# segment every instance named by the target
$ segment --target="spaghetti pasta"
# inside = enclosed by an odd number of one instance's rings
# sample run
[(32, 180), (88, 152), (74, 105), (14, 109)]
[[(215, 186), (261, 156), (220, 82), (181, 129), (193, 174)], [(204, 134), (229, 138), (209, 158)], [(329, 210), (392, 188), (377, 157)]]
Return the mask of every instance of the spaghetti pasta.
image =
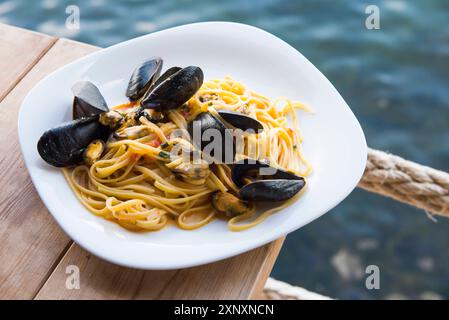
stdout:
[[(115, 222), (128, 229), (139, 231), (145, 230), (150, 231), (160, 230), (173, 221), (182, 229), (190, 230), (198, 228), (217, 218), (226, 218), (211, 205), (211, 196), (216, 192), (226, 192), (237, 194), (239, 189), (231, 178), (231, 166), (227, 164), (216, 164), (198, 163), (194, 171), (195, 176), (185, 168), (186, 164), (181, 157), (172, 157), (171, 153), (175, 146), (195, 149), (189, 139), (172, 135), (176, 130), (183, 129), (201, 112), (209, 112), (222, 121), (217, 111), (224, 110), (235, 111), (257, 119), (263, 126), (264, 130), (257, 134), (244, 134), (242, 148), (236, 152), (236, 160), (248, 158), (259, 159), (302, 177), (308, 176), (313, 168), (301, 152), (302, 137), (300, 133), (296, 109), (308, 111), (307, 107), (298, 102), (294, 102), (284, 98), (273, 101), (262, 95), (247, 89), (243, 84), (229, 77), (206, 81), (191, 99), (181, 108), (168, 111), (167, 120), (155, 123), (143, 117), (131, 125), (123, 126), (114, 134), (121, 139), (110, 139), (106, 144), (106, 149), (100, 159), (91, 165), (84, 164), (63, 169), (67, 181), (82, 204), (92, 213)], [(235, 231), (247, 229), (259, 223), (275, 212), (289, 205), (299, 197), (299, 192), (296, 196), (286, 201), (276, 208), (257, 214), (257, 203), (250, 203), (248, 212), (227, 219), (229, 229)], [(130, 103), (113, 108), (123, 113), (132, 111), (136, 104)]]

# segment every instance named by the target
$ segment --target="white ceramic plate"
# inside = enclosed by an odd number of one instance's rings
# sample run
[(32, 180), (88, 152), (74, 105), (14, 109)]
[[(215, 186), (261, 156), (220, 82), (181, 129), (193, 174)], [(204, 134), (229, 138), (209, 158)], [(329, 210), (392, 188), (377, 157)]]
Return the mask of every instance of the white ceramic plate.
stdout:
[[(18, 128), (21, 147), (25, 162), (38, 193), (52, 215), (69, 236), (87, 250), (100, 257), (114, 263), (130, 267), (146, 269), (172, 269), (204, 264), (239, 254), (267, 243), (299, 228), (319, 217), (343, 200), (357, 184), (364, 170), (367, 154), (366, 142), (360, 125), (348, 106), (330, 82), (301, 54), (282, 40), (260, 29), (242, 24), (222, 22), (209, 22), (187, 25), (162, 31), (127, 41), (84, 57), (63, 67), (46, 77), (27, 95), (20, 110)], [(185, 231), (172, 227), (153, 233), (132, 233), (113, 223), (93, 215), (84, 208), (74, 195), (65, 180), (61, 171), (46, 164), (40, 157), (36, 148), (37, 141), (44, 131), (71, 118), (72, 84), (81, 79), (89, 80), (97, 84), (110, 106), (127, 101), (124, 94), (130, 74), (138, 63), (154, 55), (164, 57), (164, 67), (198, 65), (203, 69), (206, 79), (231, 75), (252, 89), (272, 97), (284, 96), (304, 102), (315, 110), (313, 115), (299, 114), (304, 141), (303, 152), (314, 167), (314, 172), (308, 181), (308, 188), (299, 201), (253, 228), (242, 232), (230, 232), (223, 221), (216, 221), (195, 231)]]

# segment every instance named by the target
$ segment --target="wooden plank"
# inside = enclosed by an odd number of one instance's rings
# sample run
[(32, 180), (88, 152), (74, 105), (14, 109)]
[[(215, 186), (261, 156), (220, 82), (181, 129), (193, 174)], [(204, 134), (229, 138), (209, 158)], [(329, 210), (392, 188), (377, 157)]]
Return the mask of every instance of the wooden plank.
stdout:
[[(280, 239), (273, 243), (238, 256), (207, 265), (179, 270), (157, 271), (144, 271), (120, 267), (96, 258), (74, 243), (38, 294), (35, 299), (247, 299), (258, 297), (267, 279), (284, 240)], [(67, 278), (66, 269), (73, 264), (79, 268), (80, 282), (80, 289), (66, 289)]]
[[(28, 299), (33, 298), (47, 278), (71, 242), (51, 217), (40, 200), (29, 177), (23, 162), (19, 146), (16, 126), (19, 107), (23, 99), (32, 87), (42, 78), (57, 68), (97, 49), (93, 47), (66, 40), (58, 40), (48, 51), (3, 100), (0, 104), (0, 126), (2, 134), (0, 136), (0, 164), (2, 171), (0, 178), (1, 191), (0, 200), (0, 299)], [(17, 38), (21, 34), (14, 31)]]
[(55, 42), (56, 38), (30, 31), (10, 26), (4, 24), (0, 24), (0, 41), (1, 45), (0, 56), (0, 68), (1, 72), (0, 87), (0, 102), (46, 52)]

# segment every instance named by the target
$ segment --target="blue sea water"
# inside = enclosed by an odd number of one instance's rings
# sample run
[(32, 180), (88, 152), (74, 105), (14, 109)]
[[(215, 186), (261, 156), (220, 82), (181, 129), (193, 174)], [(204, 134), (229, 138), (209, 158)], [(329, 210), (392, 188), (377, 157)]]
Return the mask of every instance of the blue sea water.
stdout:
[[(93, 0), (85, 1), (44, 0), (40, 1), (9, 0), (0, 2), (0, 22), (35, 30), (57, 36), (65, 37), (105, 47), (140, 35), (174, 26), (198, 21), (219, 20), (242, 22), (260, 27), (280, 37), (299, 50), (326, 75), (340, 92), (358, 118), (365, 132), (370, 147), (389, 151), (414, 161), (447, 171), (449, 165), (449, 2), (433, 0), (421, 1), (389, 0), (364, 1), (344, 0), (335, 1), (317, 0), (298, 1), (246, 0), (208, 1), (204, 0), (118, 1)], [(388, 199), (356, 189), (346, 200), (326, 215), (303, 228), (289, 235), (272, 273), (273, 277), (337, 298), (449, 298), (449, 220), (440, 217), (436, 223), (427, 218), (424, 212)], [(365, 268), (369, 265), (378, 265), (380, 272), (380, 290), (368, 290), (365, 286)], [(366, 7), (372, 4), (377, 5), (380, 11), (380, 30), (369, 30), (365, 27)], [(70, 30), (65, 27), (66, 9), (70, 5), (77, 5), (80, 10), (80, 30)]]

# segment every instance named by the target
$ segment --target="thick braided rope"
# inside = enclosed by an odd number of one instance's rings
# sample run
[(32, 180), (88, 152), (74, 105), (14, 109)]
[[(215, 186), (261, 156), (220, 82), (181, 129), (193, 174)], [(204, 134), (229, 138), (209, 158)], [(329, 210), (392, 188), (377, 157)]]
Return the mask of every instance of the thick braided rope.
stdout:
[(269, 278), (266, 284), (264, 289), (262, 298), (268, 300), (331, 300), (331, 298), (312, 292), (300, 287), (293, 286), (287, 283), (273, 279), (274, 278)]
[(422, 209), (427, 212), (444, 216), (449, 217), (449, 174), (445, 172), (441, 171), (406, 160), (400, 157), (377, 150), (369, 149), (367, 165), (362, 179), (359, 183), (359, 187), (369, 191), (377, 193), (414, 206)]

